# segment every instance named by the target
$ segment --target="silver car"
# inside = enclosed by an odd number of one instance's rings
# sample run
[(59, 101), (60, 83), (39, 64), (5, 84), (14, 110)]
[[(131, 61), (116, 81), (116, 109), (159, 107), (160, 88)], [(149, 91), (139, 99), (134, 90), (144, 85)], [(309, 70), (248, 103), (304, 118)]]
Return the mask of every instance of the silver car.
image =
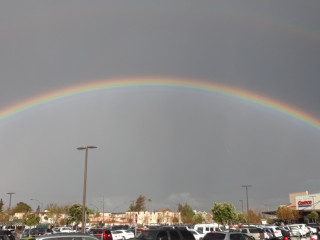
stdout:
[(93, 236), (88, 234), (76, 233), (56, 233), (58, 234), (54, 234), (45, 236), (38, 236), (34, 239), (39, 240), (101, 240)]

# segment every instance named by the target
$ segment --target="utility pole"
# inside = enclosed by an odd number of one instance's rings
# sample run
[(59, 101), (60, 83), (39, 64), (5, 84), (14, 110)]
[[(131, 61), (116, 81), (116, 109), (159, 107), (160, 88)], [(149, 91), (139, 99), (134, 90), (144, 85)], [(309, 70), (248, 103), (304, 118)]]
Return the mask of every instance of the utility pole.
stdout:
[(249, 209), (248, 194), (248, 187), (252, 187), (252, 185), (242, 185), (243, 188), (246, 188), (246, 194), (247, 208), (247, 218), (248, 224), (250, 222), (249, 219)]
[(103, 217), (102, 224), (103, 222), (103, 227), (105, 227), (104, 218), (104, 195), (103, 197)]
[(242, 213), (244, 213), (243, 210), (244, 210), (243, 207), (243, 200), (239, 200), (241, 203), (241, 208), (242, 206), (241, 210), (242, 208)]
[(10, 193), (6, 193), (10, 195), (9, 201), (9, 205), (8, 212), (10, 216), (11, 203), (12, 195), (16, 193), (13, 192), (8, 192)]

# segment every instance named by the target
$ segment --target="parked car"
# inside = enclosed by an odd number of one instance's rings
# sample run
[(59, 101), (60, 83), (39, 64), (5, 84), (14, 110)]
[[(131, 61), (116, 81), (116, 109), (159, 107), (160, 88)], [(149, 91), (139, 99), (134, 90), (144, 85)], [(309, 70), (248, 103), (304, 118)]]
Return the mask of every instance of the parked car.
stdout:
[(206, 234), (200, 233), (197, 231), (193, 229), (188, 229), (188, 231), (190, 231), (194, 236), (196, 240), (202, 240), (205, 235)]
[(11, 231), (7, 230), (0, 230), (0, 235), (4, 235), (9, 236), (7, 237), (11, 240), (14, 240), (15, 238)]
[(134, 233), (132, 231), (120, 229), (119, 230), (111, 231), (112, 235), (114, 231), (115, 234), (119, 234), (122, 238), (123, 240), (130, 239), (134, 238)]
[(58, 232), (63, 233), (71, 233), (75, 231), (70, 227), (60, 227), (59, 229), (61, 230)]
[(222, 231), (220, 230), (222, 229), (218, 228), (218, 224), (197, 224), (194, 226), (194, 230), (199, 231), (197, 232), (202, 233), (204, 234), (217, 231)]
[(263, 230), (256, 227), (244, 227), (246, 228), (241, 228), (241, 232), (253, 237), (253, 239), (259, 240), (260, 239), (264, 239), (264, 235), (262, 231)]
[(112, 236), (113, 240), (122, 240), (122, 235), (118, 233), (116, 232), (118, 231), (111, 231)]
[(110, 230), (109, 229), (101, 228), (94, 228), (89, 230), (89, 234), (94, 236), (100, 239), (105, 240), (113, 240), (113, 237)]
[(10, 240), (10, 238), (6, 235), (4, 235), (0, 234), (0, 240)]
[(78, 233), (58, 233), (56, 234), (46, 235), (38, 236), (30, 240), (101, 240), (93, 236), (88, 234)]
[(276, 239), (283, 239), (283, 235), (282, 235), (281, 231), (278, 226), (272, 225), (268, 225), (267, 227), (271, 229), (273, 232), (275, 240)]
[(253, 237), (243, 233), (239, 232), (211, 232), (213, 233), (208, 233), (204, 236), (203, 240), (254, 240), (254, 238)]
[(306, 225), (316, 229), (318, 234), (320, 230), (320, 224), (318, 223), (310, 223)]
[(158, 229), (153, 229), (142, 231), (136, 238), (139, 240), (195, 240), (193, 234), (186, 229), (160, 228)]
[(299, 231), (300, 236), (304, 237), (308, 235), (310, 232), (308, 228), (307, 229), (306, 224), (289, 224), (291, 225), (287, 225), (292, 229), (292, 232), (295, 232), (296, 230), (297, 227), (298, 229), (298, 233)]
[(272, 228), (269, 228), (265, 227), (262, 229), (266, 232), (267, 236), (266, 239), (276, 239), (275, 235)]

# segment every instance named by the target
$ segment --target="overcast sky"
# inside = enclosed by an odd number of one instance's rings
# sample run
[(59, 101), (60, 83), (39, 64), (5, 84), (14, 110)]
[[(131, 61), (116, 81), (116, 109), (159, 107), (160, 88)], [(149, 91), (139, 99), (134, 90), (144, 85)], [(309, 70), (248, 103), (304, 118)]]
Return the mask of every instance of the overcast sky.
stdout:
[[(85, 152), (76, 150), (80, 146), (93, 145), (99, 148), (89, 151), (87, 197), (88, 208), (102, 210), (102, 199), (105, 198), (105, 211), (123, 211), (141, 194), (152, 200), (147, 209), (170, 208), (175, 211), (179, 203), (189, 203), (193, 209), (210, 211), (213, 202), (231, 202), (241, 211), (240, 199), (245, 201), (245, 190), (240, 185), (250, 184), (249, 201), (251, 207), (260, 210), (274, 209), (280, 204), (289, 204), (289, 193), (307, 190), (311, 193), (319, 193), (320, 130), (287, 115), (234, 97), (191, 89), (163, 87), (126, 88), (91, 92), (49, 102), (0, 121), (0, 149), (1, 157), (0, 196), (8, 207), (9, 199), (8, 192), (16, 192), (12, 197), (12, 206), (21, 201), (36, 208), (39, 202), (45, 206), (49, 203), (69, 204), (82, 202), (83, 178)], [(287, 0), (279, 1), (165, 1), (71, 1), (2, 1), (0, 11), (0, 110), (42, 94), (97, 80), (140, 77), (154, 77), (187, 78), (193, 81), (225, 84), (259, 94), (302, 110), (320, 119), (319, 71), (320, 67), (320, 2)]]

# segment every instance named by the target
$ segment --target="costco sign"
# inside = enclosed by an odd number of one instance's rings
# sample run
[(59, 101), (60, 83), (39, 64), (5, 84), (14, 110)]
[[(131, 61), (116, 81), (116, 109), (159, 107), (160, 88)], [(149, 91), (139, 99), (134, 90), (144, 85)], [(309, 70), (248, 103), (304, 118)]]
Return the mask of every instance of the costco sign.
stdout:
[(312, 201), (310, 200), (306, 200), (308, 201), (298, 201), (298, 208), (303, 207), (304, 208), (313, 206), (312, 205)]

